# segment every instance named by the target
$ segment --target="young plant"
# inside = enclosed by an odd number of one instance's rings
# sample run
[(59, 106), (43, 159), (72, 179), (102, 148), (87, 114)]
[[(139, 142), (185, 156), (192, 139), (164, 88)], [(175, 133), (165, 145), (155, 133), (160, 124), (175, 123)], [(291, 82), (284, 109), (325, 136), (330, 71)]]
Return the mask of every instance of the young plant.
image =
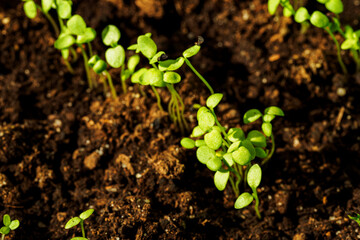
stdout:
[[(353, 44), (348, 44), (352, 41), (348, 41), (348, 43), (341, 47), (339, 43), (334, 34), (337, 32), (344, 36), (338, 15), (343, 12), (343, 4), (341, 0), (316, 0), (320, 3), (324, 4), (327, 10), (328, 10), (336, 16), (332, 18), (332, 22), (330, 22), (329, 18), (323, 13), (319, 11), (315, 11), (310, 15), (308, 11), (305, 7), (301, 7), (295, 11), (289, 0), (268, 0), (268, 7), (269, 13), (273, 15), (276, 11), (280, 4), (283, 8), (283, 15), (287, 17), (294, 16), (294, 20), (299, 23), (304, 23), (308, 21), (314, 26), (325, 30), (329, 34), (336, 46), (337, 52), (337, 58), (340, 65), (344, 74), (347, 75), (348, 73), (347, 69), (342, 59), (341, 54), (341, 49), (351, 49)], [(353, 56), (358, 65), (358, 57), (357, 52)], [(360, 66), (358, 66), (358, 71), (360, 68)]]
[(4, 240), (6, 235), (10, 233), (10, 230), (14, 230), (18, 228), (20, 224), (19, 220), (11, 220), (10, 216), (7, 214), (6, 213), (3, 217), (3, 227), (1, 227), (0, 232), (2, 235), (1, 240)]
[[(191, 136), (192, 138), (183, 138), (180, 145), (188, 149), (197, 148), (196, 153), (197, 158), (201, 163), (206, 165), (210, 170), (215, 172), (214, 177), (214, 184), (219, 191), (223, 191), (229, 181), (237, 199), (234, 206), (237, 209), (243, 208), (247, 206), (255, 199), (255, 210), (258, 218), (262, 218), (258, 209), (259, 203), (259, 199), (256, 190), (260, 183), (262, 175), (261, 166), (253, 162), (256, 157), (261, 158), (261, 165), (265, 164), (274, 153), (275, 147), (271, 121), (277, 116), (284, 116), (283, 110), (275, 106), (266, 108), (263, 115), (258, 109), (252, 109), (246, 112), (244, 116), (244, 124), (253, 122), (262, 117), (263, 122), (262, 127), (263, 133), (256, 130), (249, 131), (247, 137), (241, 128), (230, 128), (227, 132), (217, 119), (214, 109), (220, 102), (223, 96), (221, 93), (215, 93), (208, 98), (205, 106), (200, 107), (197, 113), (198, 126), (193, 129)], [(253, 193), (243, 192), (240, 196), (240, 191), (239, 186), (242, 181), (247, 182)], [(270, 150), (267, 149), (267, 143), (271, 141), (272, 146)], [(193, 141), (192, 137), (197, 139)]]
[(80, 214), (79, 217), (75, 217), (71, 218), (67, 223), (66, 222), (65, 229), (69, 229), (73, 227), (74, 227), (80, 223), (82, 233), (82, 237), (75, 237), (70, 240), (88, 240), (86, 237), (85, 233), (84, 224), (84, 220), (90, 217), (94, 211), (94, 209), (88, 209)]
[(360, 214), (356, 213), (355, 212), (355, 216), (348, 215), (348, 217), (352, 220), (353, 220), (358, 223), (359, 227), (360, 225)]

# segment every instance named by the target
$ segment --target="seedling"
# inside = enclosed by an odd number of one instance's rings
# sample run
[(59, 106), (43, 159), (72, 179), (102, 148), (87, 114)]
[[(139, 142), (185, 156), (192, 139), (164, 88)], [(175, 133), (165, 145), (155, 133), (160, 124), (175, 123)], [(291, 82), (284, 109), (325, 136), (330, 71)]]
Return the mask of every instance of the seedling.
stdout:
[(73, 227), (74, 227), (80, 223), (82, 233), (82, 237), (75, 237), (70, 240), (88, 240), (86, 237), (84, 227), (84, 220), (90, 217), (94, 211), (94, 209), (88, 209), (80, 214), (79, 217), (75, 217), (71, 218), (67, 223), (66, 222), (65, 229), (69, 229)]
[[(289, 0), (268, 0), (268, 9), (270, 14), (275, 14), (276, 10), (280, 4), (283, 8), (283, 12), (284, 16), (289, 17), (294, 16), (294, 20), (299, 23), (304, 23), (308, 21), (314, 26), (325, 30), (329, 34), (336, 46), (337, 52), (337, 58), (340, 65), (344, 74), (347, 75), (348, 73), (347, 69), (342, 59), (341, 54), (341, 49), (345, 50), (350, 48), (354, 59), (357, 65), (357, 71), (360, 71), (359, 49), (358, 46), (360, 32), (356, 31), (355, 33), (349, 30), (348, 34), (344, 34), (341, 25), (338, 15), (343, 12), (343, 4), (341, 0), (316, 0), (320, 3), (325, 5), (326, 9), (336, 16), (332, 18), (332, 22), (330, 22), (329, 18), (323, 13), (319, 11), (315, 11), (310, 15), (308, 11), (305, 7), (301, 7), (295, 11)], [(341, 46), (335, 36), (335, 32), (339, 32), (346, 40)]]
[[(197, 113), (198, 126), (193, 129), (191, 136), (192, 138), (183, 138), (180, 145), (188, 149), (197, 148), (196, 153), (197, 158), (201, 163), (206, 165), (210, 170), (215, 172), (214, 177), (214, 184), (219, 191), (223, 191), (226, 187), (229, 180), (237, 199), (234, 206), (237, 209), (243, 208), (247, 206), (255, 199), (255, 210), (258, 218), (262, 218), (258, 209), (259, 203), (257, 189), (261, 181), (262, 173), (260, 165), (263, 165), (270, 159), (274, 152), (275, 148), (275, 143), (272, 131), (272, 126), (271, 121), (277, 116), (284, 116), (283, 112), (280, 108), (273, 106), (266, 109), (263, 115), (258, 109), (251, 109), (244, 114), (244, 123), (247, 124), (262, 118), (262, 132), (255, 130), (250, 131), (246, 137), (245, 134), (241, 128), (231, 128), (227, 130), (221, 125), (217, 119), (214, 109), (220, 102), (223, 96), (221, 93), (215, 93), (208, 98), (205, 106), (200, 107)], [(253, 193), (243, 192), (240, 196), (240, 191), (239, 186), (242, 181), (246, 181)], [(252, 163), (256, 157), (262, 159), (260, 164)], [(266, 149), (269, 141), (272, 145), (270, 150)], [(193, 141), (192, 137), (197, 139)]]
[(360, 214), (356, 213), (355, 212), (355, 216), (348, 215), (348, 217), (352, 220), (353, 220), (359, 224), (360, 227)]
[(6, 213), (3, 217), (3, 227), (1, 227), (0, 232), (2, 235), (1, 240), (4, 240), (6, 235), (10, 233), (10, 230), (14, 230), (18, 228), (20, 224), (19, 220), (11, 220), (10, 216), (7, 214)]

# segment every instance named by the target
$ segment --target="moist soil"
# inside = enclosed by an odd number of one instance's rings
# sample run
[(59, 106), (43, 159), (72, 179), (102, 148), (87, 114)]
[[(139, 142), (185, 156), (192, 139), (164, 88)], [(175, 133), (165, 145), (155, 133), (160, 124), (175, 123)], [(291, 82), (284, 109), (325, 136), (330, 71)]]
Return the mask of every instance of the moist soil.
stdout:
[[(62, 62), (60, 54), (53, 46), (55, 35), (48, 21), (40, 13), (32, 21), (23, 14), (22, 3), (15, 1), (0, 1), (0, 12), (0, 215), (9, 214), (20, 221), (21, 226), (4, 239), (69, 239), (80, 234), (80, 228), (65, 230), (63, 225), (72, 217), (89, 208), (94, 208), (95, 212), (85, 223), (88, 239), (342, 239), (360, 239), (360, 227), (346, 216), (353, 211), (360, 212), (360, 146), (359, 75), (353, 74), (345, 78), (337, 61), (335, 45), (323, 30), (312, 27), (302, 34), (300, 25), (287, 18), (268, 15), (266, 0), (237, 1), (233, 0), (136, 1), (116, 0), (76, 0), (72, 12), (80, 14), (99, 34), (107, 24), (114, 24), (120, 28), (122, 35), (120, 43), (126, 47), (135, 42), (138, 35), (150, 32), (159, 49), (166, 51), (171, 59), (180, 56), (183, 50), (193, 45), (200, 34), (205, 40), (199, 54), (190, 60), (217, 91), (224, 94), (224, 99), (216, 110), (219, 120), (225, 126), (260, 130), (260, 122), (242, 127), (242, 116), (246, 110), (253, 108), (263, 109), (272, 105), (280, 106), (287, 115), (274, 120), (276, 151), (270, 162), (263, 169), (263, 177), (259, 190), (261, 220), (256, 218), (253, 206), (240, 210), (233, 209), (235, 198), (229, 185), (222, 193), (214, 187), (213, 173), (195, 159), (195, 150), (186, 150), (179, 145), (182, 136), (170, 121), (167, 113), (159, 110), (151, 89), (143, 88), (147, 97), (141, 95), (137, 86), (130, 85), (127, 94), (122, 93), (118, 70), (111, 70), (119, 96), (116, 100), (104, 96), (102, 86), (89, 91), (81, 58), (73, 64), (75, 74), (70, 74)], [(192, 127), (196, 125), (196, 110), (192, 106), (196, 103), (204, 104), (209, 92), (188, 67), (182, 67), (179, 72), (184, 80), (175, 86), (185, 102), (187, 119)], [(345, 12), (342, 20), (358, 29), (360, 10), (353, 1), (345, 1)], [(105, 49), (98, 37), (93, 44), (94, 51), (103, 57)], [(348, 53), (343, 52), (343, 58), (352, 74), (355, 67)], [(168, 92), (160, 88), (164, 108), (169, 100)], [(313, 10), (320, 6), (308, 4), (308, 9)]]

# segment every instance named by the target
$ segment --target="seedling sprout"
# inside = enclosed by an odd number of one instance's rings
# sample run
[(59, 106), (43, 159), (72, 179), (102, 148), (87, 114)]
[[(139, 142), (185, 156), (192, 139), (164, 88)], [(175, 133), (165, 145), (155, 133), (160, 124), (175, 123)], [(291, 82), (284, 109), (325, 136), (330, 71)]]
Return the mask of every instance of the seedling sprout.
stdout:
[(18, 228), (20, 224), (19, 220), (11, 220), (10, 216), (7, 214), (6, 213), (3, 217), (3, 227), (1, 227), (0, 232), (2, 236), (1, 235), (1, 240), (4, 240), (6, 235), (10, 233), (11, 230), (14, 230)]
[(88, 209), (80, 214), (79, 217), (75, 217), (71, 218), (67, 223), (66, 222), (65, 229), (69, 229), (76, 226), (80, 223), (82, 233), (82, 237), (75, 237), (70, 240), (87, 240), (85, 233), (84, 224), (84, 220), (90, 217), (94, 211), (94, 209)]

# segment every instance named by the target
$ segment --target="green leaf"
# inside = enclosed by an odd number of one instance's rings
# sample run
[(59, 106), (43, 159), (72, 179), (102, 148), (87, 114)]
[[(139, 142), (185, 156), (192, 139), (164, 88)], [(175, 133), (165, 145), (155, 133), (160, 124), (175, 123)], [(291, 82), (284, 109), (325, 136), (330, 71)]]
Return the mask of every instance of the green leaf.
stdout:
[(168, 83), (173, 84), (179, 83), (181, 81), (181, 77), (178, 73), (174, 72), (165, 72), (164, 75), (164, 82)]
[(206, 164), (207, 168), (211, 170), (212, 171), (217, 171), (221, 168), (222, 164), (221, 159), (217, 157), (213, 157), (215, 158), (211, 158)]
[(254, 164), (249, 170), (247, 176), (247, 182), (249, 186), (253, 189), (256, 189), (260, 184), (262, 176), (262, 171), (259, 165), (258, 164)]
[(178, 69), (182, 66), (184, 62), (184, 58), (182, 57), (178, 57), (180, 58), (174, 59), (176, 60), (170, 59), (164, 61), (160, 61), (158, 66), (160, 71), (173, 71)]
[(3, 217), (3, 223), (5, 226), (9, 226), (11, 222), (11, 219), (9, 215), (7, 214), (6, 213)]
[(215, 118), (211, 112), (207, 111), (208, 112), (204, 112), (198, 115), (198, 123), (200, 128), (205, 132), (209, 130), (214, 126), (215, 122)]
[(147, 83), (149, 82), (150, 85), (157, 87), (164, 87), (166, 86), (164, 81), (163, 80), (163, 72), (155, 68), (152, 68), (147, 71), (146, 71), (140, 80), (141, 83), (143, 80)]
[(96, 63), (99, 59), (100, 61), (100, 57), (97, 55), (93, 55), (88, 61), (88, 65), (92, 68)]
[(232, 152), (232, 157), (235, 162), (241, 165), (245, 165), (249, 163), (251, 160), (251, 154), (249, 150), (245, 147), (244, 146), (240, 146), (236, 151)]
[(229, 146), (229, 147), (227, 151), (227, 153), (231, 153), (238, 149), (240, 147), (241, 141), (237, 141), (233, 143)]
[(71, 238), (71, 240), (88, 240), (88, 238), (82, 237), (73, 237), (75, 238)]
[(151, 59), (149, 63), (149, 64), (153, 64), (159, 61), (158, 59), (163, 55), (166, 53), (164, 51), (160, 51), (156, 53)]
[(277, 116), (284, 116), (284, 113), (279, 107), (273, 106), (266, 108), (264, 112), (264, 114), (271, 114)]
[(266, 122), (270, 123), (275, 117), (275, 115), (271, 114), (265, 114), (263, 117), (263, 121)]
[(183, 147), (187, 149), (191, 149), (195, 147), (195, 141), (189, 138), (183, 138), (180, 143)]
[(264, 134), (268, 137), (270, 137), (272, 133), (272, 124), (267, 122), (263, 122), (261, 127)]
[(195, 146), (199, 148), (199, 147), (204, 146), (206, 145), (205, 141), (200, 139), (195, 141)]
[(10, 229), (13, 230), (17, 229), (20, 225), (20, 224), (19, 220), (15, 220), (11, 221), (11, 222), (9, 226)]
[(65, 229), (69, 229), (77, 225), (81, 222), (81, 219), (78, 217), (75, 217), (71, 218), (67, 223), (66, 222)]
[(353, 38), (353, 32), (354, 32), (352, 27), (348, 25), (346, 25), (345, 28), (345, 37), (346, 39)]
[(61, 1), (58, 6), (57, 9), (58, 14), (61, 19), (69, 19), (71, 17), (72, 7), (70, 2), (66, 1)]
[(134, 55), (133, 55), (130, 57), (129, 57), (127, 66), (131, 73), (133, 73), (140, 60), (140, 56), (136, 54)]
[(65, 49), (71, 47), (75, 42), (75, 38), (73, 36), (69, 35), (64, 35), (60, 37), (55, 41), (54, 46), (57, 49), (62, 50), (60, 49)]
[(230, 128), (227, 134), (228, 134), (228, 138), (231, 142), (235, 142), (240, 141), (245, 139), (245, 135), (242, 129), (238, 128)]
[(189, 58), (195, 55), (199, 52), (201, 47), (199, 45), (195, 45), (187, 49), (183, 52), (183, 57), (185, 58)]
[(214, 183), (216, 187), (219, 191), (223, 191), (226, 187), (230, 174), (231, 173), (227, 170), (218, 170), (214, 175)]
[(149, 37), (145, 35), (140, 35), (137, 40), (138, 48), (143, 55), (149, 59), (150, 59), (155, 55), (157, 51), (157, 47), (154, 41)]
[(343, 50), (347, 50), (353, 48), (353, 46), (357, 43), (356, 39), (349, 38), (351, 39), (346, 39), (341, 45), (341, 49)]
[(256, 157), (263, 158), (267, 157), (267, 154), (264, 149), (263, 149), (259, 147), (255, 147), (256, 155)]
[(80, 15), (76, 14), (77, 15), (73, 15), (67, 22), (67, 26), (71, 34), (78, 35), (79, 35), (83, 34), (86, 30), (86, 24), (84, 20)]
[(329, 25), (329, 20), (327, 16), (319, 11), (314, 11), (311, 16), (310, 19), (311, 24), (319, 28), (324, 28)]
[(230, 153), (226, 153), (223, 155), (224, 161), (226, 161), (227, 164), (231, 167), (233, 166), (234, 162), (233, 157), (232, 159), (232, 154)]
[(243, 119), (244, 123), (247, 124), (255, 121), (262, 116), (261, 112), (259, 110), (255, 109), (250, 109), (252, 110), (249, 110), (244, 114)]
[(2, 228), (1, 226), (0, 233), (5, 235), (9, 234), (10, 230), (11, 229), (7, 226), (3, 226)]
[(42, 9), (45, 13), (49, 13), (47, 12), (51, 9), (53, 2), (53, 0), (41, 0), (41, 3)]
[(342, 13), (344, 8), (343, 9), (343, 4), (341, 0), (330, 0), (325, 3), (325, 7), (331, 12), (335, 14), (338, 14)]
[(222, 140), (223, 141), (221, 133), (217, 130), (214, 129), (209, 132), (210, 133), (205, 134), (204, 138), (206, 145), (212, 149), (216, 150), (220, 148), (222, 144)]
[(307, 9), (303, 7), (300, 7), (296, 12), (294, 18), (296, 22), (301, 23), (311, 18), (310, 17), (310, 16)]
[(260, 132), (256, 130), (253, 130), (249, 132), (247, 138), (255, 147), (266, 147), (266, 139), (264, 135)]
[(127, 49), (128, 50), (137, 50), (138, 46), (138, 44), (134, 44), (130, 45)]
[(97, 61), (93, 67), (93, 70), (96, 72), (94, 73), (101, 74), (105, 69), (106, 71), (107, 66), (106, 62), (103, 60), (101, 59)]
[(24, 10), (25, 13), (27, 17), (31, 19), (35, 18), (37, 14), (37, 10), (36, 5), (34, 1), (29, 1), (25, 2), (23, 6)]
[(96, 31), (93, 29), (89, 27), (88, 27), (83, 34), (77, 36), (76, 43), (80, 44), (87, 43), (88, 43), (94, 40), (96, 36)]
[(116, 46), (121, 36), (121, 34), (118, 28), (114, 25), (109, 25), (105, 27), (105, 28), (102, 32), (102, 39), (103, 43), (107, 46)]
[(124, 64), (125, 58), (125, 52), (124, 48), (120, 45), (115, 46), (117, 47), (110, 48), (106, 50), (105, 54), (105, 58), (107, 62), (110, 66), (114, 68), (118, 68)]
[(330, 0), (317, 0), (319, 3), (324, 4)]
[(360, 214), (356, 213), (355, 214), (357, 215), (353, 216), (349, 215), (347, 216), (352, 220), (353, 220), (359, 224), (360, 227)]
[(131, 82), (135, 84), (138, 83), (140, 83), (141, 76), (148, 70), (146, 68), (142, 68), (140, 69), (134, 73), (133, 74), (131, 77)]
[(79, 215), (80, 219), (84, 220), (90, 217), (94, 211), (94, 209), (89, 209), (83, 212)]
[(239, 196), (235, 202), (234, 207), (236, 209), (240, 209), (248, 206), (252, 202), (254, 198), (250, 193), (246, 192), (243, 193)]
[(204, 132), (199, 126), (198, 126), (194, 127), (194, 128), (192, 132), (191, 137), (199, 137), (205, 134), (205, 130)]
[(223, 97), (223, 94), (219, 93), (214, 93), (216, 94), (213, 94), (207, 98), (206, 105), (207, 107), (212, 109), (216, 107), (219, 104)]
[(207, 146), (202, 146), (198, 148), (196, 152), (197, 159), (202, 163), (205, 164), (212, 159), (216, 157), (216, 155), (215, 150), (212, 149)]
[(268, 10), (271, 15), (274, 15), (280, 3), (280, 0), (268, 0)]
[(255, 149), (253, 145), (249, 140), (246, 139), (241, 142), (241, 146), (242, 146), (246, 147), (249, 151), (251, 155), (251, 160), (253, 160), (254, 159), (256, 154)]
[(283, 5), (283, 15), (286, 17), (291, 17), (294, 13), (295, 11), (293, 7), (290, 3), (291, 2), (285, 2)]

